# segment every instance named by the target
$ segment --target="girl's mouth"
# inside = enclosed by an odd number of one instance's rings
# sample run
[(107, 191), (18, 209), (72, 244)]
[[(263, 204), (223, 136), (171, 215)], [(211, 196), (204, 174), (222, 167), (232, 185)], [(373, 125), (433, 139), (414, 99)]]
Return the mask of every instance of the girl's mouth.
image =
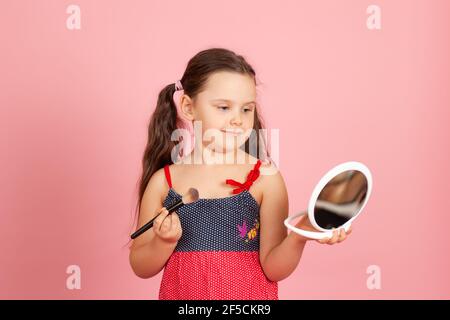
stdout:
[(227, 134), (234, 135), (240, 135), (244, 133), (243, 129), (222, 129), (221, 131)]

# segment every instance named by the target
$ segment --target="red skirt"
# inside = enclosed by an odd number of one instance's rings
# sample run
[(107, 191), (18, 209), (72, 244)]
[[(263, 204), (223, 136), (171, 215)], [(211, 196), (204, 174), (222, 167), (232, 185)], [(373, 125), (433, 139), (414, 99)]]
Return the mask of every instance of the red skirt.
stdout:
[(258, 251), (212, 251), (190, 252), (174, 251), (165, 266), (158, 299), (167, 300), (250, 300), (278, 300), (278, 283), (270, 281), (264, 274), (260, 264)]

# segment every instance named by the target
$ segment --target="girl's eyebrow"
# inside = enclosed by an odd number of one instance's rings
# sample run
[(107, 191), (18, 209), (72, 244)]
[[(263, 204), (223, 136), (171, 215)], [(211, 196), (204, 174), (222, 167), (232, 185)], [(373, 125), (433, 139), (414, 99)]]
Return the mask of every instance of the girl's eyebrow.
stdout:
[[(210, 100), (210, 102), (218, 102), (220, 101), (225, 102), (232, 103), (233, 101), (226, 99), (212, 99), (214, 100)], [(253, 103), (256, 104), (256, 102), (254, 101), (250, 101), (243, 104), (246, 105)]]

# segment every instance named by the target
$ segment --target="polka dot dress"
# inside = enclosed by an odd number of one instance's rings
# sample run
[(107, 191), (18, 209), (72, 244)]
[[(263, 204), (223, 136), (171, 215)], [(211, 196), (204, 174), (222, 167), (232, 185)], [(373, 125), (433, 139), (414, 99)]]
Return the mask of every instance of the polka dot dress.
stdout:
[[(259, 242), (260, 238), (259, 211), (259, 205), (248, 190), (254, 181), (259, 177), (260, 160), (250, 172), (245, 182), (241, 183), (228, 179), (226, 183), (238, 187), (233, 190), (234, 195), (223, 198), (201, 198), (197, 201), (186, 205), (177, 210), (183, 229), (183, 233), (174, 251), (165, 265), (159, 293), (159, 299), (168, 300), (210, 299), (217, 300), (233, 299), (250, 300), (255, 299), (259, 300), (278, 299), (278, 283), (270, 281), (263, 272), (259, 259)], [(164, 170), (170, 189), (164, 201), (165, 208), (182, 197), (172, 187), (169, 167), (165, 166)]]

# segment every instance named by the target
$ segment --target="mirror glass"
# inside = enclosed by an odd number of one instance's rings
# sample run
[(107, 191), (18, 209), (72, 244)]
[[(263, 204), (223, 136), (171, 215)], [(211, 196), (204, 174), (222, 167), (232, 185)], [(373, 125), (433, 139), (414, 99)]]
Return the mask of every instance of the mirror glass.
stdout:
[(347, 170), (333, 177), (323, 188), (320, 192), (314, 206), (314, 218), (317, 225), (324, 229), (329, 230), (340, 227), (353, 217), (358, 214), (362, 206), (367, 195), (368, 183), (366, 176), (361, 171), (355, 170)]

